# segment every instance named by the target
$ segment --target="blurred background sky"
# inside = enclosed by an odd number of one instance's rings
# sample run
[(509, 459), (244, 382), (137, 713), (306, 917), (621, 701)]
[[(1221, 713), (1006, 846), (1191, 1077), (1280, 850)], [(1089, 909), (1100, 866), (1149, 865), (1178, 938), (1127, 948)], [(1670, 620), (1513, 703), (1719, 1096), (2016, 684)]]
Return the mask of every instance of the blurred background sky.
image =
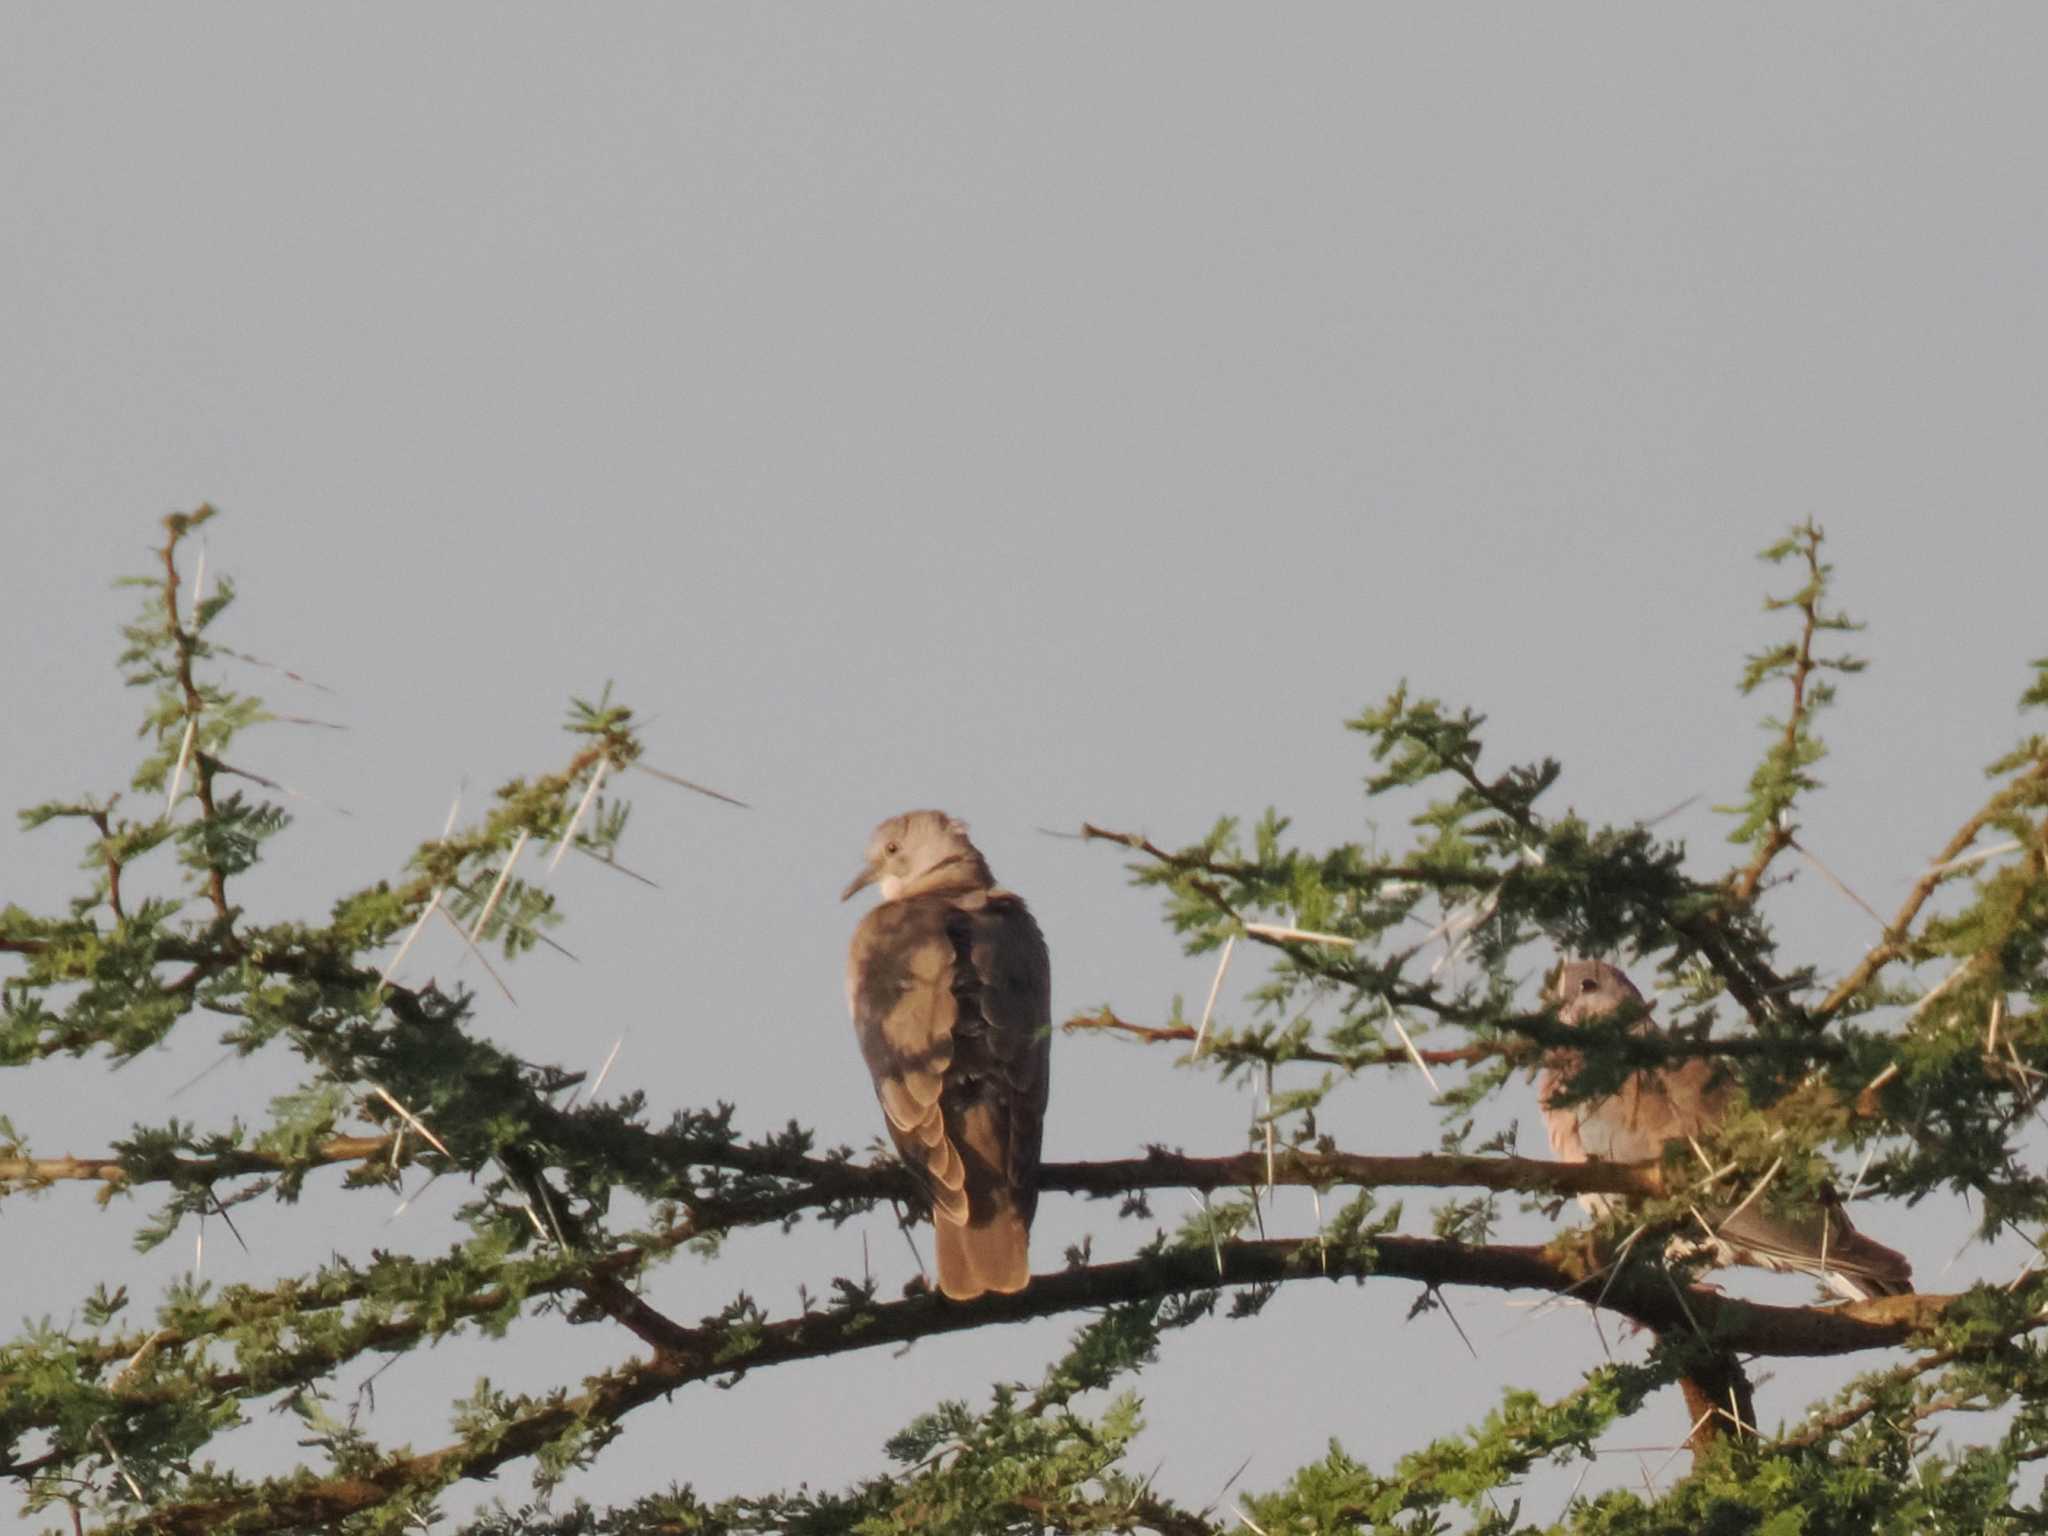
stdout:
[[(922, 804), (965, 816), (999, 876), (1032, 900), (1054, 953), (1056, 1017), (1108, 1003), (1141, 1021), (1206, 995), (1213, 962), (1183, 957), (1113, 850), (1040, 835), (1090, 819), (1176, 843), (1276, 804), (1307, 844), (1408, 834), (1360, 795), (1366, 755), (1340, 723), (1400, 682), (1490, 715), (1488, 763), (1561, 757), (1550, 809), (1627, 822), (1700, 797), (1663, 826), (1709, 875), (1776, 701), (1736, 696), (1742, 656), (1786, 636), (1759, 601), (1793, 584), (1753, 555), (1802, 517), (1822, 522), (1871, 672), (1844, 688), (1805, 841), (1882, 910), (1982, 796), (2042, 639), (2048, 346), (2047, 11), (2031, 6), (717, 6), (109, 9), (22, 3), (0, 18), (1, 799), (8, 808), (126, 783), (139, 707), (111, 665), (163, 512), (214, 501), (208, 565), (242, 587), (218, 638), (321, 681), (331, 698), (246, 670), (235, 681), (348, 731), (267, 729), (249, 765), (354, 814), (307, 803), (243, 898), (264, 915), (318, 917), (336, 892), (395, 873), (450, 802), (565, 759), (564, 704), (609, 680), (648, 720), (649, 761), (749, 800), (742, 813), (640, 777), (626, 860), (662, 882), (655, 894), (572, 859), (556, 878), (580, 966), (540, 952), (480, 1002), (483, 1028), (525, 1056), (592, 1068), (624, 1037), (608, 1090), (641, 1089), (657, 1115), (729, 1097), (755, 1131), (795, 1119), (863, 1147), (881, 1124), (843, 1012), (843, 950), (858, 911), (835, 901), (877, 819)], [(1258, 1321), (1176, 1335), (1150, 1374), (1142, 1470), (1198, 1505), (1249, 1455), (1242, 1486), (1268, 1488), (1335, 1437), (1375, 1464), (1483, 1413), (1506, 1383), (1562, 1392), (1601, 1354), (1588, 1314), (1452, 1293), (1475, 1360), (1439, 1314), (1405, 1322), (1413, 1285), (1290, 1286)], [(878, 1469), (883, 1440), (929, 1400), (1037, 1375), (1075, 1324), (1057, 1319), (769, 1373), (644, 1409), (576, 1490), (608, 1502), (682, 1478), (710, 1497)], [(40, 1154), (95, 1152), (137, 1121), (258, 1119), (290, 1075), (261, 1060), (172, 1091), (219, 1055), (199, 1019), (185, 1039), (118, 1074), (71, 1062), (0, 1080), (0, 1107)], [(1049, 1157), (1239, 1147), (1252, 1100), (1142, 1048), (1073, 1035), (1057, 1041)], [(142, 1204), (69, 1188), (0, 1204), (7, 1315), (67, 1317), (91, 1277), (156, 1286), (195, 1263), (190, 1235), (131, 1261)], [(209, 1230), (202, 1273), (253, 1282), (372, 1244), (438, 1249), (461, 1188), (330, 1202), (335, 1175), (302, 1207), (243, 1207), (248, 1252)], [(483, 1370), (512, 1389), (566, 1383), (634, 1352), (617, 1330), (534, 1322), (512, 1352), (453, 1344), (399, 1360), (376, 1385), (391, 1440), (447, 1441), (446, 1402)], [(692, 1320), (745, 1284), (772, 1313), (868, 1262), (892, 1291), (913, 1269), (882, 1215), (661, 1270), (650, 1298)], [(1965, 1212), (1870, 1206), (1862, 1225), (1913, 1255), (1927, 1289), (2018, 1271), (2018, 1244), (1964, 1251)], [(1436, 1119), (1410, 1075), (1380, 1073), (1340, 1094), (1324, 1125), (1357, 1152), (1433, 1145)], [(1808, 870), (1771, 900), (1792, 955), (1839, 975), (1874, 925)], [(0, 830), (0, 900), (53, 908), (79, 879), (67, 832)], [(1035, 1249), (1042, 1269), (1085, 1232), (1121, 1252), (1139, 1235), (1101, 1208), (1049, 1198)], [(1780, 1366), (1757, 1400), (1767, 1424), (1875, 1359)], [(1615, 1451), (1585, 1486), (1639, 1483), (1665, 1457)], [(407, 968), (482, 983), (442, 933)], [(1495, 1111), (1539, 1152), (1531, 1089), (1516, 1084)], [(1675, 1395), (1617, 1443), (1681, 1437)], [(292, 1426), (260, 1423), (242, 1455), (294, 1450)], [(1283, 1192), (1273, 1221), (1312, 1230), (1308, 1194)], [(1571, 1474), (1532, 1485), (1530, 1515), (1562, 1505)], [(1806, 1287), (1737, 1277), (1731, 1287), (1796, 1300)], [(1242, 1022), (1243, 966), (1220, 1007)]]

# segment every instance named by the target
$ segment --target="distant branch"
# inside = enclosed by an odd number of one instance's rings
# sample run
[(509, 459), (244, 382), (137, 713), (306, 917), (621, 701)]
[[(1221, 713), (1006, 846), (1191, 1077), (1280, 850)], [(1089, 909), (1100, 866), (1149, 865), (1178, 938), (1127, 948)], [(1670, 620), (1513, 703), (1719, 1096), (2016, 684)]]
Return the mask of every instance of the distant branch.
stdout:
[[(1819, 604), (1825, 589), (1825, 573), (1819, 560), (1819, 535), (1809, 526), (1800, 550), (1808, 565), (1808, 584), (1791, 602), (1801, 610), (1802, 626), (1790, 672), (1791, 702), (1780, 739), (1770, 757), (1784, 765), (1788, 775), (1797, 775), (1802, 740), (1811, 710), (1807, 687), (1815, 669), (1813, 643), (1820, 624)], [(1730, 890), (1731, 899), (1745, 908), (1753, 903), (1766, 872), (1777, 855), (1793, 844), (1794, 832), (1789, 820), (1790, 793), (1785, 790), (1785, 802), (1771, 815), (1750, 861), (1733, 879)]]
[[(198, 600), (202, 594), (195, 593), (194, 628), (188, 632), (180, 622), (178, 600), (181, 579), (176, 560), (176, 547), (192, 525), (212, 514), (209, 507), (197, 518), (174, 513), (164, 518), (167, 535), (161, 554), (165, 575), (163, 588), (168, 632), (177, 653), (176, 679), (183, 698), (188, 737), (204, 709), (204, 700), (194, 677), (193, 660), (198, 644)], [(213, 766), (194, 755), (194, 791), (205, 821), (211, 824), (219, 819), (212, 788)], [(206, 856), (207, 892), (218, 919), (230, 918), (223, 867), (211, 852)]]
[[(1888, 926), (1884, 940), (1872, 947), (1811, 1013), (1816, 1022), (1825, 1023), (1869, 984), (1883, 967), (1904, 954), (1913, 925), (1928, 900), (1950, 872), (1947, 867), (1969, 848), (1986, 826), (2023, 805), (2035, 803), (2048, 779), (2048, 757), (2042, 758), (1999, 791), (1959, 828), (1924, 872), (1916, 880)], [(2033, 856), (2042, 858), (2038, 847)]]

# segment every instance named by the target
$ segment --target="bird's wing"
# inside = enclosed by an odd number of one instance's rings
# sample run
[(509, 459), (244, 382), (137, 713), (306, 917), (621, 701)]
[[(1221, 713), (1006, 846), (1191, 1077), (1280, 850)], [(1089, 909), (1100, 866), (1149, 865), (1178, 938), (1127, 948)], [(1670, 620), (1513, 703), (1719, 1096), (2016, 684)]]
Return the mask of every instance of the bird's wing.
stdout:
[(858, 926), (849, 954), (847, 990), (856, 1033), (895, 1145), (928, 1190), (936, 1215), (960, 1224), (969, 1218), (965, 1166), (947, 1130), (942, 1102), (955, 1051), (958, 967), (954, 942), (946, 927), (951, 907), (941, 898), (916, 898), (880, 904)]
[[(1905, 1293), (1912, 1289), (1911, 1265), (1904, 1255), (1859, 1233), (1840, 1209), (1822, 1205), (1774, 1209), (1761, 1199), (1744, 1205), (1738, 1199), (1731, 1215), (1728, 1206), (1703, 1211), (1721, 1261), (1813, 1275), (1850, 1300)], [(1669, 1140), (1701, 1135), (1724, 1117), (1734, 1085), (1723, 1066), (1696, 1056), (1661, 1071), (1634, 1074), (1612, 1097), (1544, 1110), (1557, 1156), (1580, 1162), (1589, 1154), (1618, 1162), (1657, 1158)], [(1558, 1078), (1546, 1075), (1545, 1096)]]
[(1815, 1276), (1848, 1300), (1864, 1300), (1879, 1296), (1909, 1293), (1913, 1289), (1911, 1263), (1904, 1255), (1858, 1232), (1841, 1209), (1818, 1204), (1793, 1210), (1763, 1208), (1761, 1200), (1715, 1223), (1716, 1236), (1738, 1262), (1778, 1272), (1800, 1272)]
[(1697, 1136), (1717, 1121), (1725, 1109), (1729, 1086), (1724, 1075), (1712, 1060), (1695, 1057), (1664, 1070), (1633, 1073), (1612, 1096), (1551, 1109), (1546, 1101), (1545, 1115), (1571, 1119), (1569, 1127), (1553, 1124), (1552, 1145), (1564, 1156), (1560, 1140), (1574, 1135), (1584, 1155), (1617, 1162), (1656, 1159), (1670, 1140)]
[(991, 1205), (1008, 1204), (1027, 1227), (1034, 1215), (1044, 1113), (1048, 1101), (1051, 1033), (1049, 956), (1038, 926), (1021, 898), (998, 889), (956, 906), (949, 928), (962, 964), (956, 972), (957, 1025), (954, 1062), (946, 1095), (947, 1121), (968, 1156), (971, 1189), (979, 1214), (981, 1188), (987, 1187)]
[[(1542, 1113), (1554, 1155), (1564, 1162), (1585, 1162), (1589, 1157), (1622, 1163), (1659, 1158), (1669, 1140), (1696, 1136), (1724, 1111), (1728, 1088), (1709, 1061), (1695, 1057), (1666, 1071), (1633, 1073), (1612, 1096), (1562, 1105), (1551, 1102), (1581, 1065), (1575, 1053), (1554, 1053), (1538, 1083)], [(1615, 1204), (1609, 1196), (1582, 1195), (1579, 1202), (1595, 1215), (1607, 1215)]]

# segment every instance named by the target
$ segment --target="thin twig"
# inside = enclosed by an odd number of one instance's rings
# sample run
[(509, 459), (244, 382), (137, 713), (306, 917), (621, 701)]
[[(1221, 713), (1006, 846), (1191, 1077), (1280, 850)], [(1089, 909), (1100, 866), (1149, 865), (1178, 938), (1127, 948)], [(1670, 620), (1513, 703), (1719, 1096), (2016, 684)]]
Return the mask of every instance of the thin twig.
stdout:
[(1883, 916), (1833, 872), (1828, 866), (1794, 837), (1788, 834), (1787, 844), (1809, 862), (1826, 880), (1870, 917), (1884, 931), (1886, 926)]
[(214, 653), (270, 671), (298, 684), (332, 696), (336, 694), (335, 690), (284, 666), (247, 653), (214, 643), (212, 647)]
[(288, 797), (313, 803), (342, 816), (353, 819), (354, 813), (346, 807), (284, 784), (251, 771), (230, 765), (217, 758), (210, 758), (214, 772), (245, 778)]
[(1442, 1309), (1471, 1356), (1476, 1362), (1480, 1357), (1468, 1335), (1459, 1322), (1445, 1295), (1440, 1288), (1430, 1287), (1438, 1305)]
[(652, 889), (658, 890), (662, 888), (659, 883), (619, 863), (611, 857), (598, 854), (580, 845), (573, 845), (573, 850), (609, 869)]
[(245, 1254), (249, 1253), (249, 1246), (240, 1233), (227, 1209), (209, 1185), (206, 1190), (207, 1197), (212, 1202), (214, 1209), (227, 1226), (238, 1245)]
[(641, 771), (688, 790), (740, 808), (751, 808), (747, 803), (715, 790), (652, 766), (643, 761), (635, 761), (632, 766)]
[(437, 909), (483, 966), (508, 1002), (518, 1007), (516, 998), (490, 961), (469, 933), (443, 905)]

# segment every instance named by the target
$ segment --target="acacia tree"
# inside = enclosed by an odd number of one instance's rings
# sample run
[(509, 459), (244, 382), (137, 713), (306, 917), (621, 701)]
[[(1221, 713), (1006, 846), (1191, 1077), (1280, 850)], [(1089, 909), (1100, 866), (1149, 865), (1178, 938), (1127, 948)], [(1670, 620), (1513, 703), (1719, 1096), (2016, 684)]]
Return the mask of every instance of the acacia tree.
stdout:
[[(1108, 1009), (1067, 1022), (1191, 1051), (1220, 1074), (1316, 1073), (1312, 1086), (1274, 1095), (1252, 1145), (1194, 1157), (1136, 1145), (1121, 1161), (1047, 1164), (1046, 1193), (1121, 1197), (1127, 1257), (1076, 1250), (1020, 1293), (961, 1304), (823, 1274), (798, 1314), (771, 1317), (745, 1295), (695, 1321), (663, 1315), (642, 1294), (649, 1271), (746, 1227), (777, 1231), (919, 1197), (902, 1168), (818, 1150), (802, 1128), (749, 1136), (729, 1105), (689, 1107), (657, 1123), (640, 1096), (577, 1095), (578, 1074), (514, 1058), (481, 1030), (491, 995), (405, 984), (394, 959), (440, 909), (515, 962), (560, 915), (518, 858), (544, 839), (611, 861), (627, 815), (603, 789), (641, 757), (630, 711), (605, 699), (572, 708), (573, 751), (555, 772), (506, 784), (484, 815), (420, 846), (403, 874), (339, 896), (324, 924), (269, 920), (243, 902), (244, 877), (288, 827), (267, 783), (237, 766), (237, 739), (265, 707), (226, 685), (209, 631), (233, 594), (227, 583), (182, 608), (181, 549), (205, 510), (172, 517), (121, 664), (149, 699), (137, 808), (90, 796), (33, 807), (23, 821), (81, 836), (89, 879), (57, 898), (5, 891), (4, 1064), (25, 1075), (66, 1054), (118, 1064), (223, 1016), (233, 1051), (284, 1053), (299, 1077), (259, 1125), (144, 1124), (99, 1156), (40, 1156), (0, 1120), (0, 1194), (94, 1186), (155, 1197), (140, 1243), (256, 1198), (293, 1202), (292, 1221), (423, 1171), (464, 1175), (475, 1192), (445, 1253), (350, 1253), (267, 1287), (182, 1283), (145, 1302), (105, 1275), (69, 1325), (31, 1327), (0, 1349), (0, 1471), (55, 1528), (176, 1532), (410, 1529), (457, 1485), (524, 1463), (540, 1493), (652, 1418), (667, 1395), (831, 1355), (1060, 1313), (1077, 1319), (1070, 1346), (1034, 1386), (936, 1406), (888, 1442), (889, 1469), (844, 1492), (771, 1492), (709, 1504), (685, 1487), (612, 1509), (496, 1506), (464, 1527), (477, 1532), (1088, 1529), (1211, 1532), (1219, 1517), (1175, 1505), (1122, 1465), (1141, 1413), (1132, 1383), (1180, 1329), (1221, 1309), (1248, 1326), (1282, 1285), (1329, 1276), (1572, 1294), (1651, 1330), (1646, 1361), (1602, 1364), (1556, 1401), (1511, 1391), (1480, 1425), (1376, 1467), (1333, 1451), (1239, 1508), (1263, 1531), (1519, 1529), (1516, 1507), (1493, 1498), (1541, 1462), (1586, 1458), (1598, 1436), (1675, 1381), (1694, 1410), (1692, 1472), (1660, 1494), (1614, 1491), (1571, 1502), (1563, 1526), (1576, 1531), (2042, 1529), (2048, 1516), (2018, 1494), (2023, 1464), (2048, 1451), (2048, 1375), (2039, 1344), (2048, 1277), (1827, 1308), (1746, 1303), (1705, 1286), (1665, 1238), (1744, 1187), (1769, 1201), (1827, 1201), (1856, 1159), (1861, 1190), (1899, 1199), (1972, 1197), (1986, 1234), (2048, 1221), (2048, 1183), (2021, 1143), (2048, 1030), (2048, 741), (2031, 735), (1989, 768), (1994, 784), (1848, 973), (1830, 977), (1782, 952), (1758, 902), (1797, 843), (1831, 679), (1858, 664), (1823, 650), (1850, 622), (1829, 609), (1820, 531), (1807, 524), (1765, 554), (1794, 573), (1786, 640), (1748, 661), (1741, 686), (1790, 693), (1741, 806), (1735, 867), (1702, 880), (1650, 829), (1547, 813), (1554, 761), (1482, 771), (1479, 716), (1400, 691), (1353, 722), (1376, 764), (1369, 793), (1423, 797), (1410, 849), (1293, 848), (1277, 814), (1173, 848), (1091, 825), (1082, 834), (1124, 848), (1191, 953), (1263, 945), (1271, 962), (1251, 1028), (1131, 1021)], [(1681, 1056), (1712, 1056), (1741, 1084), (1741, 1107), (1708, 1143), (1647, 1164), (1555, 1164), (1469, 1143), (1472, 1109), (1567, 1038), (1585, 1059), (1572, 1091), (1590, 1096)], [(424, 1452), (381, 1445), (374, 1416), (341, 1418), (330, 1395), (350, 1368), (458, 1333), (505, 1339), (543, 1309), (635, 1341), (625, 1362), (537, 1395), (482, 1390), (451, 1405), (447, 1443)], [(1356, 1076), (1417, 1060), (1441, 1075), (1444, 1149), (1402, 1158), (1351, 1153), (1318, 1129), (1323, 1098)], [(1619, 1019), (1570, 1034), (1516, 982), (1560, 951), (1621, 955), (1677, 993), (1678, 1030), (1646, 1035)], [(1904, 1358), (1762, 1434), (1744, 1361), (1904, 1347)], [(1494, 1240), (1505, 1196), (1536, 1206), (1592, 1191), (1628, 1197), (1627, 1214), (1535, 1247)], [(310, 1429), (305, 1462), (249, 1477), (208, 1458), (261, 1405), (288, 1407)], [(1314, 1232), (1266, 1234), (1259, 1200), (1275, 1184), (1315, 1187), (1324, 1218)], [(1399, 1233), (1388, 1188), (1440, 1190), (1432, 1237)], [(1176, 1232), (1156, 1228), (1148, 1192), (1201, 1191), (1204, 1215)], [(1944, 969), (1925, 991), (1904, 974), (1923, 961)], [(2021, 702), (2048, 706), (2046, 661)]]

